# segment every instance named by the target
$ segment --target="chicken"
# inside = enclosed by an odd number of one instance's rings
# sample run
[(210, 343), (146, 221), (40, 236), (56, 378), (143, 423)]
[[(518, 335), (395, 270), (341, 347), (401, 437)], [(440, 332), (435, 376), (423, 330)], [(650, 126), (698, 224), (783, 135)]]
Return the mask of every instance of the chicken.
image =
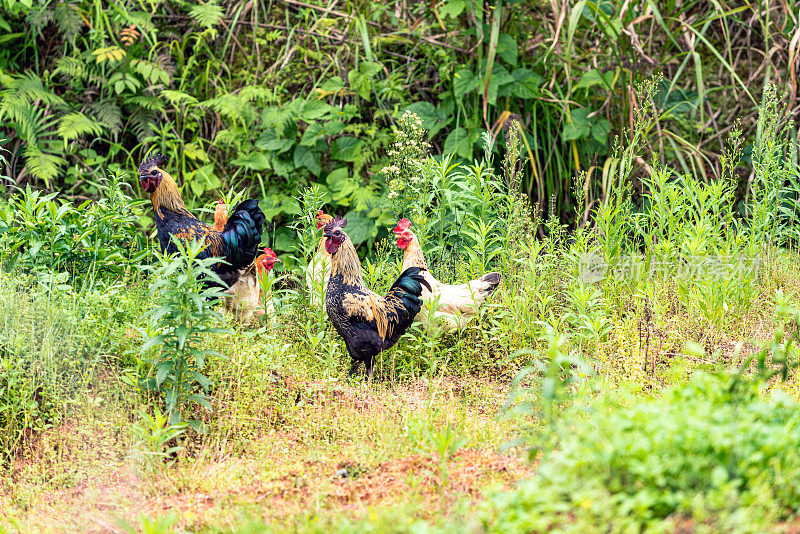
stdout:
[(139, 165), (140, 181), (143, 188), (150, 196), (154, 211), (159, 242), (162, 250), (171, 253), (177, 251), (170, 237), (175, 236), (182, 241), (187, 242), (196, 239), (203, 239), (206, 246), (198, 258), (223, 257), (227, 263), (217, 263), (211, 268), (220, 278), (226, 287), (230, 287), (238, 278), (241, 269), (248, 267), (253, 261), (257, 253), (262, 234), (265, 218), (255, 199), (244, 201), (237, 206), (221, 231), (200, 221), (185, 207), (174, 179), (162, 168), (168, 161), (164, 155), (154, 154)]
[(214, 216), (214, 221), (213, 228), (217, 231), (221, 232), (223, 231), (228, 219), (228, 213), (227, 206), (223, 199), (220, 199), (215, 209)]
[[(254, 314), (260, 316), (266, 312), (270, 323), (274, 322), (275, 312), (271, 292), (267, 294), (265, 300), (261, 287), (265, 278), (279, 260), (271, 248), (265, 248), (262, 254), (256, 258), (252, 264), (241, 272), (238, 280), (225, 292), (229, 295), (223, 298), (221, 304), (224, 313), (231, 314), (242, 323), (249, 323), (252, 319)], [(263, 301), (263, 308), (259, 307)]]
[(394, 230), (397, 240), (397, 246), (404, 251), (404, 255), (402, 268), (419, 267), (425, 269), (422, 274), (431, 289), (430, 291), (423, 290), (422, 297), (426, 307), (414, 319), (428, 326), (429, 311), (438, 296), (438, 303), (433, 318), (440, 319), (444, 329), (449, 332), (463, 329), (471, 319), (477, 315), (478, 308), (502, 281), (502, 275), (497, 272), (490, 272), (475, 280), (459, 285), (449, 285), (439, 282), (428, 269), (418, 238), (410, 229), (411, 222), (407, 219), (401, 219)]
[(409, 327), (422, 306), (421, 293), (428, 284), (421, 274), (424, 269), (415, 266), (404, 270), (384, 298), (365, 286), (357, 253), (351, 241), (343, 230), (348, 220), (336, 218), (324, 225), (325, 249), (331, 256), (331, 272), (326, 294), (325, 304), (327, 313), (336, 330), (343, 339), (352, 363), (349, 374), (353, 376), (363, 362), (370, 378), (374, 369), (375, 357), (381, 352), (393, 346)]
[[(306, 271), (306, 283), (308, 288), (310, 303), (314, 308), (318, 308), (321, 304), (318, 291), (321, 286), (322, 290), (322, 295), (324, 295), (327, 288), (331, 266), (331, 255), (326, 251), (325, 246), (326, 238), (322, 237), (320, 240), (317, 251), (314, 256)], [(334, 218), (319, 210), (316, 216), (316, 225), (318, 230), (322, 228)]]

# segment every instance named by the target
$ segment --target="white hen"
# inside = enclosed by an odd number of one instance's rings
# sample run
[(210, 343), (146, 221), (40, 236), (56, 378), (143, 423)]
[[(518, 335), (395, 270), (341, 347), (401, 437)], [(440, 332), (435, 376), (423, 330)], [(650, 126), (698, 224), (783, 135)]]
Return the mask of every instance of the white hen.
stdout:
[[(431, 292), (423, 287), (422, 297), (426, 305), (415, 318), (415, 322), (420, 322), (429, 327), (428, 321), (429, 311), (438, 298), (438, 304), (434, 312), (434, 318), (440, 320), (445, 330), (450, 332), (463, 329), (471, 319), (477, 315), (478, 308), (502, 281), (502, 275), (497, 272), (486, 273), (478, 279), (459, 285), (444, 284), (434, 278), (430, 270), (426, 270), (421, 273), (431, 287)], [(397, 240), (397, 246), (404, 251), (402, 270), (412, 267), (428, 268), (419, 240), (409, 228), (411, 224), (408, 219), (401, 219), (394, 230)]]

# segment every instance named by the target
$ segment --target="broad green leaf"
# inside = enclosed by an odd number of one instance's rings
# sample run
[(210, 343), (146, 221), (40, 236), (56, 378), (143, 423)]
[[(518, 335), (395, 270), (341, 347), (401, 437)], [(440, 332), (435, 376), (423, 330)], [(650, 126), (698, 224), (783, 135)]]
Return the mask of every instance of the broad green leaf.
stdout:
[(322, 118), (330, 113), (333, 108), (330, 104), (319, 100), (306, 100), (303, 104), (301, 114), (302, 119), (309, 122)]
[[(429, 102), (421, 101), (407, 105), (399, 111), (401, 115), (406, 111), (410, 111), (418, 116), (422, 122), (422, 127), (428, 131), (428, 137), (431, 138), (452, 120), (452, 111), (449, 112), (444, 109), (444, 104), (438, 110)], [(448, 102), (452, 104), (454, 100), (450, 99)]]
[(326, 178), (326, 182), (329, 188), (333, 191), (337, 191), (344, 187), (345, 183), (350, 180), (349, 171), (349, 167), (342, 167), (328, 173)]
[(472, 156), (472, 143), (469, 138), (467, 130), (461, 127), (458, 127), (451, 132), (446, 138), (443, 149), (444, 154), (456, 154), (467, 160), (471, 160)]
[(317, 140), (321, 138), (323, 133), (323, 125), (318, 123), (310, 123), (306, 129), (303, 133), (300, 143), (301, 146), (313, 146), (316, 144)]
[(335, 119), (330, 121), (325, 122), (323, 126), (323, 131), (325, 135), (329, 135), (331, 136), (339, 134), (344, 129), (345, 125), (340, 119)]
[(465, 7), (465, 0), (448, 0), (439, 10), (440, 13), (443, 19), (449, 17), (455, 19), (458, 15), (462, 13)]
[(521, 68), (513, 70), (512, 75), (514, 79), (513, 90), (513, 94), (520, 98), (531, 98), (536, 96), (543, 80), (542, 77), (536, 74), (529, 69)]
[(342, 78), (338, 76), (334, 76), (324, 82), (319, 88), (321, 90), (327, 92), (333, 93), (341, 91), (344, 87), (344, 83)]
[(188, 180), (199, 181), (204, 184), (206, 190), (215, 189), (219, 188), (221, 184), (214, 172), (214, 165), (210, 163), (193, 171), (187, 175)]
[(453, 91), (456, 98), (460, 100), (463, 96), (477, 88), (479, 80), (472, 72), (469, 68), (461, 68), (454, 74), (453, 85)]
[(268, 128), (262, 132), (256, 142), (256, 146), (261, 149), (275, 152), (279, 154), (283, 153), (291, 149), (295, 142), (295, 138), (282, 137), (272, 128)]
[(294, 152), (293, 156), (295, 167), (305, 167), (311, 171), (314, 175), (318, 176), (321, 172), (321, 154), (315, 150), (310, 149), (304, 146), (296, 146)]
[(156, 385), (160, 388), (162, 384), (172, 370), (172, 366), (170, 362), (164, 362), (159, 364), (157, 368), (156, 375)]
[(499, 35), (497, 47), (497, 55), (510, 66), (516, 66), (518, 55), (518, 45), (516, 40), (511, 35), (504, 33)]
[[(596, 19), (595, 14), (599, 10), (603, 12), (607, 17), (611, 18), (614, 13), (614, 6), (611, 0), (599, 0), (596, 2), (587, 4), (582, 10), (581, 15), (593, 23)], [(600, 16), (600, 20), (604, 20), (604, 17)]]
[(578, 108), (571, 111), (570, 116), (565, 116), (564, 121), (564, 125), (562, 133), (562, 141), (568, 141), (585, 138), (590, 135), (591, 128), (588, 119), (589, 110), (585, 108)]
[(208, 155), (206, 153), (200, 146), (199, 144), (195, 142), (184, 144), (183, 149), (183, 153), (192, 160), (205, 162), (209, 161)]
[(241, 154), (230, 162), (234, 165), (245, 167), (255, 171), (261, 171), (272, 168), (269, 156), (262, 152), (252, 151), (245, 154)]
[(615, 72), (614, 69), (602, 74), (596, 69), (592, 69), (583, 74), (579, 82), (574, 86), (573, 91), (580, 89), (588, 89), (596, 85), (600, 85), (606, 89), (610, 89), (615, 76)]
[(290, 251), (294, 248), (297, 237), (293, 230), (287, 227), (280, 227), (275, 232), (274, 239), (272, 243), (272, 248), (282, 251)]
[[(498, 63), (495, 62), (487, 91), (487, 97), (488, 101), (491, 105), (495, 105), (498, 95), (505, 96), (509, 96), (511, 93), (514, 79), (512, 75), (508, 73), (507, 69)], [(505, 91), (500, 92), (501, 86)]]
[(348, 80), (350, 85), (350, 89), (358, 94), (362, 99), (369, 100), (372, 83), (369, 76), (363, 74), (355, 69), (353, 69), (348, 72)]
[(359, 64), (359, 71), (363, 74), (370, 77), (374, 76), (376, 74), (382, 70), (380, 63), (372, 61), (364, 61)]
[(354, 210), (348, 212), (345, 216), (348, 222), (346, 230), (348, 236), (355, 246), (374, 236), (375, 226), (375, 222), (367, 217), (362, 213)]
[(273, 154), (272, 158), (269, 160), (273, 171), (280, 176), (284, 178), (290, 178), (293, 172), (296, 168), (293, 158), (290, 154), (285, 157), (276, 155)]
[(354, 137), (344, 136), (346, 137), (340, 137), (334, 140), (331, 146), (331, 157), (336, 160), (350, 162), (356, 161), (358, 158), (362, 149), (363, 141)]
[(205, 191), (205, 188), (203, 184), (202, 184), (198, 181), (192, 181), (189, 183), (190, 189), (191, 189), (193, 194), (198, 197), (202, 195)]
[(610, 132), (610, 128), (609, 121), (603, 118), (592, 125), (591, 132), (593, 138), (597, 141), (602, 144), (607, 144), (608, 136)]

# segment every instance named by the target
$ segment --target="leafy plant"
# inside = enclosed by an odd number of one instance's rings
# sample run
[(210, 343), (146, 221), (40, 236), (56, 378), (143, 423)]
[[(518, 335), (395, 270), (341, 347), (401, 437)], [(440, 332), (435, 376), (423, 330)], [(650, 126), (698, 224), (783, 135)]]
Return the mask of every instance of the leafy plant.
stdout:
[(198, 241), (185, 245), (174, 239), (179, 252), (175, 257), (159, 256), (160, 263), (154, 271), (155, 279), (150, 288), (159, 306), (146, 314), (149, 319), (148, 336), (140, 349), (145, 375), (138, 382), (143, 390), (162, 394), (170, 426), (185, 420), (197, 430), (200, 424), (198, 419), (191, 419), (187, 412), (193, 404), (208, 409), (212, 408), (207, 395), (212, 384), (204, 373), (207, 358), (220, 355), (214, 351), (202, 348), (204, 335), (211, 334), (229, 333), (229, 329), (216, 325), (222, 320), (215, 308), (218, 298), (224, 294), (218, 287), (208, 286), (208, 282), (222, 283), (211, 270), (211, 266), (219, 260), (215, 258), (197, 259), (198, 254), (203, 250), (203, 243)]
[(86, 200), (77, 207), (58, 197), (57, 193), (44, 194), (28, 186), (10, 198), (6, 206), (0, 206), (0, 255), (7, 270), (16, 267), (33, 271), (42, 279), (61, 274), (76, 278), (79, 283), (90, 289), (96, 283), (109, 284), (140, 265), (149, 252), (146, 242), (137, 225), (141, 201), (134, 201), (123, 191), (121, 174), (114, 173), (107, 179), (99, 180), (98, 187), (104, 197), (98, 200)]
[(156, 406), (152, 418), (144, 409), (137, 412), (140, 420), (132, 425), (132, 433), (136, 443), (131, 451), (131, 455), (142, 473), (146, 478), (150, 478), (159, 473), (164, 466), (164, 461), (184, 448), (176, 445), (169, 446), (170, 443), (181, 437), (187, 427), (187, 424), (168, 424), (168, 415), (161, 412)]
[(707, 524), (710, 528), (734, 532), (758, 530), (795, 516), (800, 489), (796, 481), (800, 465), (790, 451), (799, 445), (796, 429), (800, 415), (797, 403), (778, 391), (763, 399), (754, 384), (740, 383), (743, 388), (734, 400), (730, 390), (731, 378), (696, 373), (687, 384), (670, 388), (656, 399), (633, 402), (625, 393), (608, 397), (589, 407), (589, 419), (559, 430), (558, 448), (543, 457), (535, 477), (521, 484), (518, 489), (498, 495), (485, 506), (479, 520), (486, 532), (539, 531), (575, 532), (600, 526), (636, 530), (672, 530), (681, 521)]

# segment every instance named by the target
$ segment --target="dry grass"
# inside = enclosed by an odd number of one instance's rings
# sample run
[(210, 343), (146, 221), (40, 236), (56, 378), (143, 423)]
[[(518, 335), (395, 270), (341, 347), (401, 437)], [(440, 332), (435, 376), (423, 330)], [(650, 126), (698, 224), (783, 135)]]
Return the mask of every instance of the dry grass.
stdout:
[[(158, 518), (173, 511), (182, 525), (196, 527), (234, 523), (243, 509), (257, 509), (263, 520), (280, 523), (310, 509), (322, 509), (331, 514), (344, 510), (357, 515), (366, 513), (371, 507), (405, 502), (438, 512), (464, 497), (477, 501), (487, 485), (508, 487), (522, 477), (532, 475), (532, 467), (515, 452), (500, 454), (497, 447), (512, 436), (513, 423), (498, 417), (505, 397), (503, 385), (469, 378), (434, 381), (422, 380), (397, 386), (384, 383), (358, 384), (336, 381), (305, 380), (295, 377), (286, 379), (299, 407), (294, 414), (277, 422), (269, 417), (255, 438), (252, 432), (230, 437), (223, 447), (215, 435), (187, 443), (177, 462), (152, 481), (140, 480), (128, 456), (129, 438), (124, 431), (126, 415), (96, 410), (95, 419), (75, 420), (37, 436), (25, 456), (17, 459), (0, 494), (1, 518), (16, 529), (31, 532), (103, 532), (117, 529), (121, 520), (134, 521), (139, 514)], [(447, 463), (448, 480), (443, 486), (439, 457), (421, 433), (432, 432), (451, 424), (468, 440)], [(264, 397), (265, 413), (274, 401)]]

